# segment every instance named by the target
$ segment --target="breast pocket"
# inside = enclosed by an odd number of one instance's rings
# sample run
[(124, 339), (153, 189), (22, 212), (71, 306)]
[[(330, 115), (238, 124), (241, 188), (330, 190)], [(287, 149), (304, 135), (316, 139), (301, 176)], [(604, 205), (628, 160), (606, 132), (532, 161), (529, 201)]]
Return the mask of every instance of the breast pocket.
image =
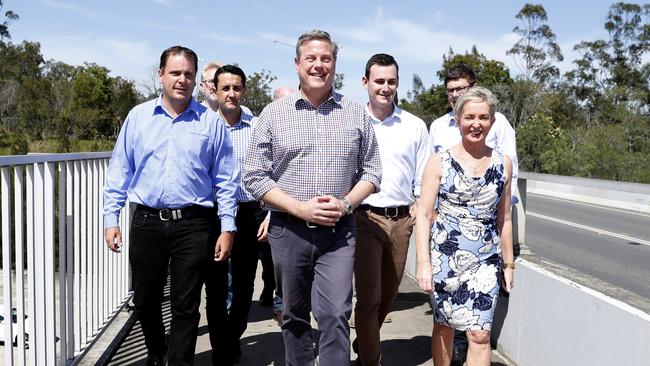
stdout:
[(211, 164), (210, 159), (210, 149), (211, 151), (209, 136), (204, 134), (187, 131), (178, 135), (176, 141), (176, 154), (179, 164), (186, 167), (195, 169), (202, 168), (200, 169), (206, 168)]

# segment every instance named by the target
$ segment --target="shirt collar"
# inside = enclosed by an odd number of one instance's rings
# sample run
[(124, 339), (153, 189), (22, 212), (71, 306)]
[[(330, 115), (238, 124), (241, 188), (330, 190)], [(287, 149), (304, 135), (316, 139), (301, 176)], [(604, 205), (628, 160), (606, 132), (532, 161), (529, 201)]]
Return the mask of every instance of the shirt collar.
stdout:
[(252, 114), (247, 114), (243, 108), (241, 109), (240, 118), (238, 122), (233, 125), (228, 124), (223, 117), (220, 112), (217, 112), (219, 116), (219, 117), (227, 128), (231, 129), (239, 127), (243, 124), (250, 126), (252, 126), (252, 121), (254, 117)]
[(453, 110), (448, 113), (449, 119), (449, 126), (455, 126), (455, 118)]
[[(189, 111), (193, 112), (197, 119), (200, 115), (200, 111), (201, 105), (192, 97), (189, 104), (187, 109), (180, 113), (179, 115), (183, 114)], [(161, 94), (156, 100), (154, 108), (154, 114), (160, 113), (165, 111), (162, 102), (163, 95)]]
[[(338, 93), (332, 89), (329, 96), (328, 97), (323, 103), (323, 104), (327, 104), (331, 101), (339, 105), (341, 105), (341, 103), (343, 96), (342, 94)], [(297, 90), (296, 93), (295, 93), (291, 96), (293, 104), (297, 106), (297, 103), (301, 100), (302, 100), (310, 105), (312, 104), (305, 98), (303, 96), (300, 90)], [(314, 107), (318, 108), (318, 106)]]
[(394, 119), (398, 121), (398, 122), (401, 121), (401, 117), (402, 109), (399, 107), (394, 103), (393, 104), (394, 108), (392, 114), (382, 121), (381, 121), (374, 116), (371, 112), (367, 103), (365, 107), (366, 112), (370, 117), (373, 122), (379, 123), (383, 123), (387, 121), (390, 121)]

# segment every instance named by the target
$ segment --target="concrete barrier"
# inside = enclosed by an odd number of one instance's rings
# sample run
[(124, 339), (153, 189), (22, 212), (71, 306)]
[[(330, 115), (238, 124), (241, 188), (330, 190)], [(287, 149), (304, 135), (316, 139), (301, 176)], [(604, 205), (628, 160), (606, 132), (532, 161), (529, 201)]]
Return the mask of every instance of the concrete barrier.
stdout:
[(502, 298), (497, 306), (493, 336), (498, 348), (518, 365), (532, 366), (563, 365), (650, 365), (650, 317), (648, 313), (591, 289), (550, 271), (535, 263), (519, 259), (516, 271), (516, 282), (515, 289), (509, 298)]
[(650, 213), (650, 184), (624, 182), (585, 178), (560, 176), (555, 175), (521, 172), (520, 177), (527, 180), (527, 189), (529, 193), (551, 196), (557, 198), (594, 204), (604, 206), (646, 213)]

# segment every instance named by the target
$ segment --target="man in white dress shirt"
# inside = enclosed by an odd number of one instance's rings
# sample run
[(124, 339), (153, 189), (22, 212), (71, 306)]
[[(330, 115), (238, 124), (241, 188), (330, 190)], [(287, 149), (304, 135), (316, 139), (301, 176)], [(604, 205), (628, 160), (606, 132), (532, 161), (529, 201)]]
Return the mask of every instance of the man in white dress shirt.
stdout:
[(409, 210), (419, 196), (421, 176), (429, 154), (429, 145), (426, 125), (421, 119), (399, 108), (395, 102), (399, 82), (397, 62), (392, 56), (385, 54), (375, 54), (368, 60), (362, 81), (368, 92), (369, 100), (366, 111), (370, 117), (378, 142), (383, 171), (380, 192), (368, 196), (356, 210), (357, 240), (355, 267), (355, 287), (357, 294), (354, 319), (357, 338), (352, 346), (359, 356), (358, 364), (375, 366), (380, 364), (380, 329), (396, 297), (405, 265), (409, 241), (414, 223)]

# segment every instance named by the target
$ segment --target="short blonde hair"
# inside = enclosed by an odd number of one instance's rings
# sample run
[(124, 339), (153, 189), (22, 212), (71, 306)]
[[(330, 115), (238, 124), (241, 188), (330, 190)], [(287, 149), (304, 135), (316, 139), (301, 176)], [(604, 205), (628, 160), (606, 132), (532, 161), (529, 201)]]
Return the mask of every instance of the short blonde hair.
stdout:
[(475, 86), (470, 88), (462, 95), (458, 99), (454, 107), (454, 114), (456, 117), (456, 121), (461, 118), (462, 112), (464, 107), (467, 102), (486, 102), (489, 108), (489, 114), (493, 120), (496, 112), (496, 107), (498, 103), (496, 96), (488, 89), (484, 87), (479, 86)]

